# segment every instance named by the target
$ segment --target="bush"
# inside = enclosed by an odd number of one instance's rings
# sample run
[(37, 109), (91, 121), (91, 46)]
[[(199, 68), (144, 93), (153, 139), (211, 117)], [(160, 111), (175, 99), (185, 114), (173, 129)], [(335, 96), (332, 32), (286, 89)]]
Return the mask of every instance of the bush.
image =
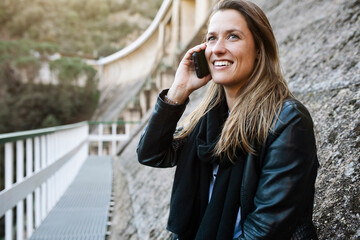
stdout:
[(22, 37), (24, 36), (24, 34), (29, 26), (30, 25), (36, 25), (43, 21), (44, 15), (44, 10), (39, 6), (30, 6), (26, 8), (25, 8), (20, 12), (16, 13), (16, 14), (11, 20), (8, 24), (8, 28), (13, 36)]
[(96, 74), (96, 70), (92, 67), (86, 64), (82, 59), (78, 58), (63, 57), (51, 62), (50, 63), (50, 68), (51, 70), (56, 72), (58, 77), (61, 82), (61, 84), (77, 84), (77, 79), (83, 74), (87, 76), (88, 80), (92, 81), (93, 80), (94, 80)]
[(40, 60), (41, 56), (42, 57), (46, 58), (47, 55), (55, 53), (58, 48), (58, 46), (52, 43), (42, 42), (38, 43), (27, 39), (25, 39), (18, 41), (0, 41), (0, 79), (9, 78), (9, 74), (15, 74), (20, 70), (25, 70), (28, 80), (32, 81), (38, 73), (41, 65)]
[[(60, 46), (60, 52), (67, 52), (90, 55), (94, 57), (98, 57), (99, 47), (104, 46), (121, 46), (127, 42), (122, 40), (130, 34), (140, 35), (143, 30), (139, 31), (140, 27), (134, 24), (127, 26), (127, 22), (121, 20), (113, 22), (109, 22), (110, 16), (122, 15), (125, 12), (134, 14), (139, 13), (144, 18), (149, 19), (153, 19), (163, 0), (150, 0), (146, 1), (128, 0), (106, 0), (102, 1), (96, 0), (33, 0), (31, 1), (15, 1), (0, 1), (0, 30), (7, 39), (31, 38), (32, 40), (41, 42), (46, 41), (52, 41), (56, 45)], [(122, 28), (113, 29), (113, 25), (117, 26), (122, 25)], [(124, 33), (120, 33), (123, 29)]]
[(56, 126), (61, 125), (61, 122), (52, 114), (50, 114), (42, 121), (41, 126), (43, 128), (52, 127)]
[(37, 57), (31, 56), (21, 56), (13, 61), (16, 68), (24, 68), (31, 67), (35, 66), (36, 68), (39, 67), (40, 67), (40, 62)]
[[(46, 53), (50, 53), (56, 49), (56, 45), (49, 43), (37, 43), (26, 40), (9, 42), (0, 40), (0, 133), (20, 131), (70, 123), (90, 119), (97, 105), (99, 97), (97, 86), (96, 70), (86, 64), (81, 58), (61, 58), (50, 63), (51, 67), (57, 74), (60, 81), (58, 85), (50, 85), (27, 83), (22, 82), (20, 78), (16, 73), (20, 69), (26, 70), (29, 77), (39, 71), (37, 69), (40, 65), (40, 61), (34, 54), (34, 50), (41, 54)], [(79, 87), (77, 81), (81, 75), (85, 78), (85, 86)]]
[(9, 89), (4, 97), (0, 98), (0, 133), (20, 131), (73, 123), (90, 119), (97, 105), (99, 95), (97, 90), (91, 87), (88, 89), (74, 86), (70, 87), (55, 85), (34, 84), (31, 83), (27, 84), (23, 84), (21, 88), (16, 91)]

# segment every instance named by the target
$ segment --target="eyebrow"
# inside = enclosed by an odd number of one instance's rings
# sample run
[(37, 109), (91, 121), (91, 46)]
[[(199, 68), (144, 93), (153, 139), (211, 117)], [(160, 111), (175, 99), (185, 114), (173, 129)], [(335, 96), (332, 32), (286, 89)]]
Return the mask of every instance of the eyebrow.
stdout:
[[(238, 29), (237, 29), (233, 28), (235, 29), (231, 29), (224, 31), (228, 34), (229, 33), (235, 32), (239, 32), (241, 35), (245, 36), (244, 32)], [(216, 32), (209, 32), (205, 35), (216, 35)]]

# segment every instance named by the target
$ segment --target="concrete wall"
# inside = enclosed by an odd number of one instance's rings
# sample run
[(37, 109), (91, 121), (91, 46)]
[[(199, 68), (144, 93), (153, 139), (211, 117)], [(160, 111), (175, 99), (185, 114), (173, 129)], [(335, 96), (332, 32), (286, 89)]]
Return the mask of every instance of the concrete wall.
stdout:
[[(169, 87), (171, 83), (167, 73), (173, 71), (178, 62), (178, 56), (184, 48), (192, 39), (198, 30), (198, 26), (202, 26), (207, 17), (212, 0), (165, 0), (153, 22), (140, 38), (119, 52), (96, 61), (87, 62), (95, 67), (99, 70), (100, 81), (99, 86), (101, 93), (99, 106), (96, 111), (93, 118), (95, 120), (105, 120), (112, 121), (124, 116), (123, 111), (127, 111), (128, 105), (131, 101), (134, 95), (139, 95), (143, 84), (150, 78), (154, 84), (155, 92), (164, 87)], [(142, 107), (141, 112), (148, 110)], [(140, 106), (145, 106), (149, 103), (145, 103)]]

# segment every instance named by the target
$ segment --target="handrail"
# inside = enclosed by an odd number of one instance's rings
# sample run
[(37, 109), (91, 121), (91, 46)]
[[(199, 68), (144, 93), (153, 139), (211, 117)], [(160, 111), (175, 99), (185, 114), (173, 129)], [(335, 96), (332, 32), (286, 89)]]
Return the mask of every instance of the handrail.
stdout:
[(140, 121), (126, 121), (120, 120), (118, 121), (88, 121), (89, 125), (94, 125), (103, 124), (108, 125), (115, 124), (119, 125), (134, 124), (139, 124), (142, 122)]
[[(89, 151), (91, 146), (97, 147), (97, 153), (100, 157), (103, 153), (115, 156), (118, 144), (129, 139), (131, 129), (130, 124), (139, 124), (139, 121), (87, 121), (55, 127), (25, 131), (12, 133), (0, 134), (0, 144), (5, 150), (0, 152), (0, 159), (3, 159), (4, 165), (4, 188), (0, 190), (0, 217), (4, 216), (5, 220), (5, 239), (12, 239), (14, 228), (19, 239), (29, 238), (35, 229), (39, 227), (42, 222), (72, 181), (83, 163), (91, 151)], [(98, 125), (98, 131), (90, 135), (88, 127)], [(16, 208), (16, 226), (15, 228), (13, 212)], [(118, 126), (124, 126), (119, 134), (117, 130)], [(111, 131), (103, 131), (111, 125)]]
[(0, 191), (0, 216), (4, 215), (8, 209), (13, 208), (17, 203), (23, 199), (25, 199), (28, 194), (35, 191), (35, 189), (39, 187), (44, 182), (52, 176), (64, 165), (70, 160), (73, 156), (87, 141), (85, 140), (72, 150), (55, 162), (45, 168), (40, 170), (41, 171), (36, 172), (28, 177), (24, 178), (24, 181), (17, 183), (13, 184), (11, 188)]
[(150, 25), (141, 36), (134, 41), (134, 42), (123, 49), (113, 54), (106, 57), (100, 58), (99, 60), (95, 61), (97, 65), (104, 65), (114, 61), (125, 56), (129, 54), (141, 46), (145, 41), (149, 39), (149, 38), (159, 25), (161, 21), (161, 20), (166, 13), (170, 6), (173, 0), (164, 0), (159, 10), (154, 19)]
[(59, 131), (71, 129), (86, 125), (86, 124), (93, 125), (104, 124), (108, 125), (113, 124), (121, 125), (130, 124), (140, 124), (140, 121), (124, 121), (121, 120), (117, 121), (85, 121), (77, 123), (64, 125), (60, 126), (46, 128), (31, 130), (8, 133), (0, 134), (0, 144), (8, 142), (14, 142), (18, 140), (22, 140), (27, 138), (39, 136), (52, 133)]
[(4, 149), (1, 152), (4, 163), (4, 188), (0, 192), (0, 217), (5, 216), (5, 239), (12, 239), (14, 226), (13, 210), (16, 208), (16, 234), (18, 239), (29, 238), (33, 232), (41, 223), (66, 189), (72, 181), (88, 154), (89, 126), (87, 122), (82, 122), (55, 127), (11, 133), (0, 134), (0, 143)]
[(85, 121), (77, 123), (64, 125), (60, 126), (45, 128), (32, 130), (22, 131), (17, 132), (0, 134), (0, 144), (7, 142), (13, 142), (18, 140), (22, 140), (27, 138), (39, 136), (52, 133), (59, 131), (71, 129), (86, 125), (88, 123)]

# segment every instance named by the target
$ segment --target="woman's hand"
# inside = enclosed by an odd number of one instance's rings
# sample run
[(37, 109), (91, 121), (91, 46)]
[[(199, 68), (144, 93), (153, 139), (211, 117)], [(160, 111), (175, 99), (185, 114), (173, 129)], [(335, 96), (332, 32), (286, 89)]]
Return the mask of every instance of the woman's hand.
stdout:
[(184, 102), (191, 93), (196, 90), (207, 84), (211, 80), (211, 76), (210, 74), (200, 79), (196, 75), (194, 68), (194, 64), (191, 58), (193, 53), (201, 51), (206, 49), (206, 45), (207, 44), (203, 43), (192, 48), (187, 51), (180, 63), (178, 68), (176, 72), (175, 79), (171, 87), (168, 92), (167, 97), (173, 101), (180, 104)]

